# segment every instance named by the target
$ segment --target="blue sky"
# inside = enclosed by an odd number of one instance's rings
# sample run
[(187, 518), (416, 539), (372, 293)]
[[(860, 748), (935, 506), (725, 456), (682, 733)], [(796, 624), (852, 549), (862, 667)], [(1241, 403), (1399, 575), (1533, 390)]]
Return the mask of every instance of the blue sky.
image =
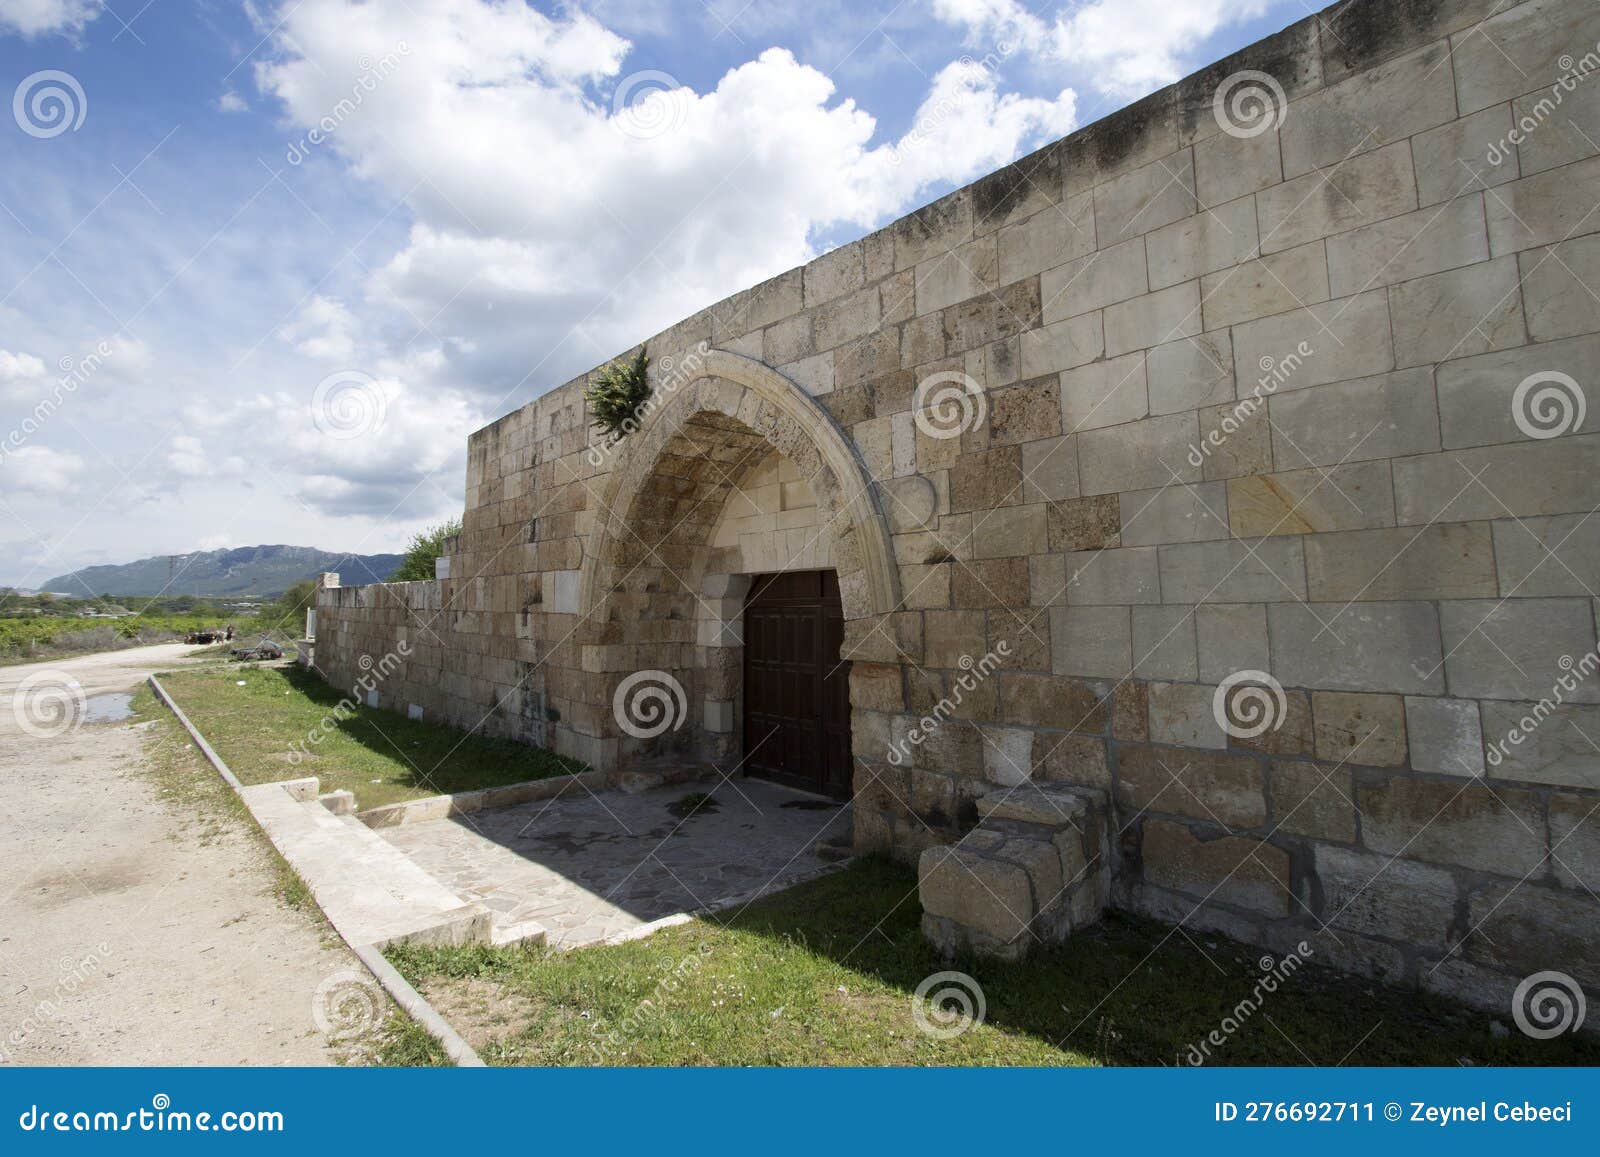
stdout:
[[(736, 0), (530, 5), (513, 0), (291, 0), (286, 4), (161, 0), (0, 0), (0, 77), (15, 100), (0, 135), (0, 581), (29, 587), (82, 565), (228, 545), (280, 542), (362, 552), (394, 550), (417, 528), (461, 511), (466, 433), (696, 309), (867, 231), (1306, 14), (1298, 0), (1092, 0), (1056, 6), (1003, 0), (784, 3)], [(74, 128), (52, 119), (51, 89), (65, 96)]]

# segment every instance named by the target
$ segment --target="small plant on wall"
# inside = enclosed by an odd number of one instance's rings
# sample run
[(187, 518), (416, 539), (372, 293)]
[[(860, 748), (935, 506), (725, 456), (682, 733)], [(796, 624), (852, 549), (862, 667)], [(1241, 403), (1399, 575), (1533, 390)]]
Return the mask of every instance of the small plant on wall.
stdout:
[(631, 361), (614, 362), (599, 371), (585, 393), (594, 426), (611, 440), (620, 439), (637, 428), (642, 418), (641, 410), (651, 394), (647, 374), (649, 362), (647, 350), (643, 346)]

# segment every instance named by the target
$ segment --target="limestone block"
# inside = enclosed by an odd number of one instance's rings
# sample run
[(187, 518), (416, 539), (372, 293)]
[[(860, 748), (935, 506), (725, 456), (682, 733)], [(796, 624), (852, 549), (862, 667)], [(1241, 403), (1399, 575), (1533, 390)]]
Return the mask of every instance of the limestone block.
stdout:
[[(1204, 323), (1207, 329), (1217, 329), (1253, 319), (1325, 302), (1329, 299), (1329, 281), (1324, 242), (1317, 241), (1252, 259), (1209, 273), (1201, 279)], [(1315, 347), (1315, 337), (1308, 333), (1307, 337)]]
[(1067, 433), (1116, 425), (1145, 418), (1149, 411), (1146, 382), (1145, 355), (1140, 351), (1062, 371), (1060, 378), (1061, 425)]
[(973, 218), (970, 191), (958, 190), (914, 212), (888, 226), (894, 237), (895, 268), (902, 271), (934, 257), (950, 252), (973, 238)]
[(989, 724), (979, 727), (983, 742), (983, 757), (984, 775), (990, 782), (1011, 786), (1027, 782), (1031, 773), (1034, 732), (1026, 729)]
[(1323, 897), (1320, 919), (1339, 933), (1350, 932), (1442, 948), (1449, 945), (1458, 892), (1449, 872), (1417, 862), (1324, 845), (1315, 847), (1315, 866)]
[(1218, 133), (1196, 144), (1193, 148), (1199, 206), (1203, 208), (1229, 202), (1279, 183), (1282, 179), (1279, 137), (1278, 132), (1264, 132), (1253, 137), (1239, 137), (1226, 133)]
[(1377, 601), (1404, 599), (1467, 599), (1493, 597), (1499, 589), (1489, 524), (1480, 522), (1409, 528), (1367, 530), (1312, 535), (1305, 543), (1309, 598), (1318, 602)]
[(1126, 744), (1119, 754), (1118, 800), (1127, 808), (1183, 815), (1236, 828), (1257, 828), (1266, 822), (1264, 775), (1257, 757), (1214, 751), (1188, 750)]
[(1485, 203), (1491, 252), (1498, 256), (1542, 245), (1557, 244), (1574, 236), (1600, 229), (1593, 213), (1593, 189), (1600, 178), (1600, 156), (1504, 184)]
[(1593, 824), (1594, 802), (1590, 796), (1552, 793), (1549, 808), (1553, 869), (1563, 885), (1595, 892), (1600, 889), (1600, 826)]
[[(1198, 410), (1200, 441), (1189, 449), (1191, 461), (1199, 457), (1203, 479), (1215, 480), (1269, 472), (1273, 469), (1270, 422), (1267, 406), (1254, 397), (1242, 397), (1240, 401)], [(1254, 390), (1254, 385), (1247, 385), (1245, 390)]]
[(1468, 113), (1530, 91), (1543, 88), (1561, 74), (1557, 58), (1579, 46), (1589, 47), (1600, 40), (1600, 15), (1587, 5), (1573, 5), (1556, 0), (1536, 0), (1496, 12), (1480, 24), (1451, 38), (1460, 111)]
[(1530, 175), (1590, 157), (1598, 151), (1596, 143), (1600, 133), (1600, 92), (1575, 70), (1564, 74), (1567, 84), (1557, 83), (1517, 98), (1512, 102), (1513, 116), (1517, 124), (1533, 126), (1517, 148), (1522, 175)]
[(1248, 604), (1211, 604), (1195, 607), (1195, 617), (1198, 659), (1198, 676), (1202, 681), (1215, 683), (1240, 670), (1267, 670), (1270, 664), (1266, 612), (1264, 605)]
[(1315, 750), (1319, 758), (1336, 762), (1378, 766), (1405, 766), (1407, 751), (1404, 703), (1399, 696), (1317, 691), (1312, 697), (1315, 726)]
[(1113, 548), (1120, 545), (1120, 503), (1118, 494), (1104, 494), (1077, 499), (1050, 502), (1047, 507), (1048, 548), (1053, 551), (1093, 550)]
[(1193, 157), (1189, 150), (1184, 149), (1104, 182), (1094, 188), (1094, 206), (1098, 243), (1107, 247), (1192, 214), (1197, 210), (1194, 187)]
[(1420, 204), (1424, 207), (1518, 179), (1518, 146), (1509, 140), (1512, 123), (1509, 103), (1502, 103), (1420, 134), (1411, 139)]
[(1043, 321), (1048, 323), (1074, 316), (1149, 292), (1144, 237), (1135, 237), (1044, 271), (1039, 279)]
[[(1391, 338), (1388, 298), (1384, 290), (1376, 290), (1348, 299), (1330, 301), (1235, 325), (1233, 329), (1234, 359), (1242, 374), (1273, 366), (1282, 378), (1275, 391), (1280, 392), (1374, 375), (1394, 369), (1394, 349)], [(1250, 391), (1241, 385), (1241, 396)]]
[(1050, 609), (1052, 669), (1056, 674), (1126, 678), (1132, 673), (1130, 608), (1107, 606), (1057, 606)]
[(1201, 332), (1202, 322), (1199, 281), (1188, 281), (1107, 307), (1104, 312), (1105, 353), (1113, 357), (1131, 350), (1145, 349)]
[(1060, 381), (1054, 374), (1044, 378), (1009, 388), (989, 391), (986, 420), (964, 435), (964, 448), (975, 450), (988, 447), (1030, 442), (1062, 435)]
[(1471, 195), (1412, 213), (1394, 217), (1329, 238), (1326, 243), (1329, 288), (1334, 297), (1345, 297), (1382, 285), (1388, 285), (1488, 260), (1489, 256), (1482, 197)]
[(1351, 155), (1396, 142), (1455, 118), (1455, 89), (1446, 44), (1437, 42), (1417, 51), (1350, 77), (1296, 101), (1280, 128), (1284, 176), (1290, 178), (1340, 162)]
[(1050, 324), (1020, 335), (1021, 375), (1025, 378), (1033, 378), (1075, 367), (1096, 360), (1105, 352), (1101, 313), (1093, 312)]
[(973, 523), (973, 558), (997, 558), (1037, 554), (1047, 550), (1047, 520), (1045, 503), (1038, 503), (1022, 506), (1009, 506), (979, 514)]
[(1008, 721), (1029, 726), (1061, 728), (1071, 731), (1103, 733), (1107, 722), (1107, 709), (1102, 696), (1095, 686), (1082, 680), (1018, 671), (1006, 671), (999, 676), (1000, 701), (1004, 703)]
[(956, 606), (965, 609), (988, 607), (1021, 607), (1028, 595), (1028, 566), (1030, 559), (1024, 556), (970, 561), (953, 569), (953, 599)]
[(1078, 434), (1080, 482), (1085, 495), (1155, 488), (1177, 482), (1200, 482), (1200, 467), (1191, 461), (1189, 450), (1198, 440), (1198, 423), (1193, 412), (1151, 418)]
[(1125, 512), (1122, 530), (1122, 543), (1129, 547), (1215, 540), (1229, 538), (1226, 485), (1219, 482), (1182, 484), (1124, 494), (1121, 499), (1121, 507)]
[(1144, 358), (1150, 414), (1159, 415), (1181, 412), (1232, 400), (1235, 396), (1235, 377), (1230, 333), (1222, 330), (1155, 346)]
[(1168, 545), (1159, 548), (1161, 593), (1164, 602), (1188, 604), (1255, 602), (1274, 602), (1305, 599), (1304, 553), (1300, 538), (1283, 538), (1250, 541), (1232, 540)]
[(1021, 278), (1047, 270), (1095, 251), (1092, 194), (1085, 192), (1068, 198), (1063, 203), (1047, 207), (1025, 219), (1001, 229), (998, 236), (999, 279), (1001, 284), (1008, 284)]
[(1388, 462), (1379, 461), (1234, 478), (1227, 481), (1229, 525), (1238, 536), (1280, 536), (1389, 526), (1393, 523), (1394, 499)]
[(1433, 452), (1440, 448), (1439, 423), (1432, 372), (1427, 369), (1414, 369), (1279, 394), (1269, 400), (1275, 459), (1285, 470)]
[(1029, 605), (1035, 607), (1053, 606), (1065, 603), (1065, 560), (1062, 554), (1033, 555), (1028, 559), (1029, 571)]
[(1593, 468), (1600, 451), (1600, 436), (1570, 434), (1558, 438), (1434, 454), (1395, 460), (1393, 466), (1397, 520), (1402, 524), (1587, 512), (1600, 505), (1600, 472)]
[(1151, 683), (1149, 689), (1149, 734), (1152, 742), (1173, 744), (1194, 748), (1225, 749), (1229, 743), (1213, 709), (1215, 687), (1192, 683)]
[[(1552, 784), (1589, 789), (1600, 789), (1600, 754), (1593, 740), (1600, 735), (1600, 707), (1558, 702), (1552, 686), (1541, 703), (1483, 701), (1482, 721), (1489, 754), (1489, 775), (1493, 778)], [(1570, 678), (1580, 678), (1575, 671)]]
[(1356, 835), (1356, 816), (1353, 776), (1350, 767), (1300, 760), (1276, 759), (1270, 767), (1272, 810), (1271, 827), (1275, 830), (1344, 843), (1354, 842)]
[(813, 329), (813, 315), (809, 313), (789, 317), (763, 329), (763, 360), (772, 366), (796, 361), (813, 355), (816, 351)]
[(1157, 819), (1145, 823), (1140, 847), (1145, 880), (1154, 885), (1188, 894), (1195, 899), (1230, 904), (1267, 916), (1282, 917), (1290, 913), (1290, 872), (1288, 855), (1282, 849), (1258, 840), (1233, 835), (1202, 841), (1186, 826)]
[(1600, 983), (1600, 920), (1596, 920), (1594, 897), (1535, 886), (1518, 886), (1515, 881), (1486, 888), (1472, 896), (1467, 917), (1477, 933), (1469, 938), (1467, 952), (1472, 959), (1520, 975), (1551, 967), (1566, 971), (1588, 990)]
[(1243, 197), (1176, 221), (1149, 234), (1146, 240), (1149, 269), (1149, 289), (1157, 290), (1247, 261), (1258, 253), (1258, 238), (1253, 198)]
[(829, 251), (816, 258), (803, 268), (804, 306), (808, 308), (829, 302), (861, 289), (867, 283), (864, 258), (865, 244), (858, 241)]
[(1507, 597), (1582, 596), (1600, 588), (1600, 521), (1587, 514), (1555, 517), (1495, 521), (1492, 525), (1500, 594)]
[(1523, 302), (1526, 310), (1529, 335), (1536, 341), (1549, 341), (1600, 330), (1600, 306), (1591, 287), (1600, 285), (1600, 234), (1589, 234), (1549, 248), (1526, 251), (1519, 255)]
[(1478, 703), (1473, 700), (1408, 696), (1405, 700), (1406, 721), (1411, 766), (1416, 770), (1464, 776), (1481, 776), (1485, 769), (1483, 742)]
[(919, 858), (919, 898), (925, 913), (944, 917), (1008, 944), (1025, 936), (1037, 912), (1028, 873), (1022, 866), (986, 855), (965, 846), (929, 848)]
[(1156, 605), (1152, 606), (1134, 606), (1132, 616), (1132, 640), (1135, 676), (1144, 679), (1163, 679), (1191, 681), (1197, 678), (1194, 608)]
[(1492, 788), (1453, 782), (1442, 783), (1396, 776), (1385, 782), (1357, 786), (1364, 842), (1373, 851), (1443, 864), (1453, 864), (1521, 879), (1537, 870), (1544, 857), (1544, 837), (1538, 802), (1533, 793), (1503, 786)]
[(1390, 298), (1396, 365), (1400, 367), (1447, 360), (1522, 345), (1526, 334), (1515, 258), (1503, 257), (1494, 261), (1423, 277), (1391, 287)]
[(1076, 440), (1070, 434), (1027, 442), (1022, 445), (1021, 467), (1023, 479), (1022, 500), (1027, 503), (1076, 498), (1079, 493), (1077, 451)]
[(998, 259), (996, 239), (993, 235), (970, 242), (950, 252), (932, 257), (916, 266), (916, 312), (918, 316), (942, 309), (998, 287)]
[(1274, 604), (1267, 609), (1274, 675), (1285, 685), (1341, 690), (1423, 694), (1443, 694), (1445, 679), (1439, 639), (1438, 617), (1432, 604), (1418, 602), (1339, 605)]
[(1399, 141), (1373, 151), (1356, 155), (1327, 169), (1310, 172), (1256, 193), (1261, 250), (1265, 255), (1417, 209), (1417, 198), (1408, 141)]
[(1161, 597), (1158, 570), (1158, 553), (1154, 547), (1077, 551), (1066, 555), (1067, 601), (1070, 605), (1105, 605), (1147, 603), (1160, 603)]
[[(1595, 628), (1592, 608), (1584, 599), (1514, 599), (1440, 603), (1440, 622), (1445, 648), (1445, 665), (1451, 695), (1470, 698), (1537, 699), (1547, 697), (1573, 660), (1595, 648)], [(1569, 702), (1600, 703), (1600, 680), (1584, 681), (1565, 696)]]

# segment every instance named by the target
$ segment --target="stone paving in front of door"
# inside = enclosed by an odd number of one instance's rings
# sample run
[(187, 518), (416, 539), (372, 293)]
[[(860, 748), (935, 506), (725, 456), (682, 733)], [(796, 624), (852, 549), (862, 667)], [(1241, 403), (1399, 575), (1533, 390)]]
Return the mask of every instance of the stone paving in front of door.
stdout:
[[(814, 850), (819, 840), (848, 836), (849, 815), (843, 805), (762, 781), (740, 778), (716, 785), (692, 783), (631, 794), (615, 791), (572, 796), (376, 830), (446, 887), (493, 910), (497, 926), (535, 920), (546, 927), (551, 947), (570, 948), (618, 936), (662, 917), (714, 905), (759, 890), (778, 890), (829, 866)], [(682, 818), (668, 807), (694, 792), (709, 792), (718, 806)]]

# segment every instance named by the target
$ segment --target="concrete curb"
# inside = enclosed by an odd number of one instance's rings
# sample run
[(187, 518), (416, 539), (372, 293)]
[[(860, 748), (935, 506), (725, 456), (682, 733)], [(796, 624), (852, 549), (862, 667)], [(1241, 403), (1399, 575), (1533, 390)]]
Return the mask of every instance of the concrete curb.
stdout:
[[(485, 1063), (471, 1047), (373, 946), (353, 943), (329, 918), (328, 923), (396, 1003), (438, 1040), (446, 1053), (458, 1067), (486, 1067)], [(243, 795), (243, 786), (236, 776), (180, 708), (155, 675), (151, 673), (147, 682), (159, 700), (170, 709), (206, 759), (246, 806), (254, 821), (255, 817)]]
[(374, 829), (431, 821), (487, 809), (513, 806), (528, 801), (556, 798), (571, 789), (598, 791), (608, 786), (606, 773), (590, 771), (521, 782), (449, 795), (441, 795), (383, 805), (368, 810), (355, 812), (355, 818)]

